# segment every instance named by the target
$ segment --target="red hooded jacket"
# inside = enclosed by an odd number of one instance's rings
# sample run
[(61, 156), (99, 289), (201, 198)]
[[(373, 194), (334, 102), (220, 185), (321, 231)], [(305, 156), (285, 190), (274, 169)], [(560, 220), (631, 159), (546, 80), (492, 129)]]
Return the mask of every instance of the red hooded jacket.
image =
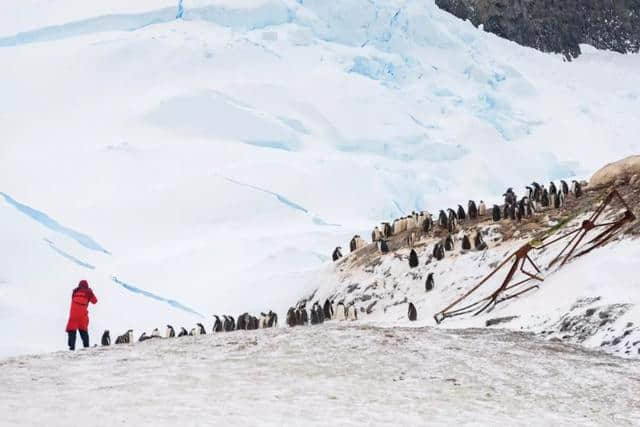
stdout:
[(91, 288), (90, 289), (86, 280), (79, 281), (79, 286), (72, 291), (72, 299), (69, 318), (66, 328), (67, 332), (76, 330), (87, 331), (89, 322), (88, 309), (89, 303), (96, 304), (97, 300)]

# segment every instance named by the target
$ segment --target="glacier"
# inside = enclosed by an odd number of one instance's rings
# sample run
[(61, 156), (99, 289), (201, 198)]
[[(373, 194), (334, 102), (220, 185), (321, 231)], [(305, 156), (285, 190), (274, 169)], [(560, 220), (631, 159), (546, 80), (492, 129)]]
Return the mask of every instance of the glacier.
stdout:
[[(330, 252), (357, 232), (366, 237), (374, 224), (413, 210), (436, 210), (473, 199), (494, 202), (507, 186), (521, 187), (531, 181), (587, 176), (605, 163), (640, 151), (640, 57), (584, 48), (582, 56), (571, 62), (518, 45), (484, 32), (438, 9), (432, 1), (404, 0), (178, 0), (88, 2), (79, 0), (21, 1), (20, 6), (0, 4), (0, 192), (0, 318), (9, 332), (0, 347), (1, 356), (63, 349), (69, 293), (79, 279), (87, 278), (101, 301), (91, 310), (91, 333), (94, 340), (101, 331), (149, 330), (167, 323), (189, 325), (213, 313), (275, 310), (280, 313), (324, 278)], [(140, 284), (154, 299), (122, 287), (112, 277)]]

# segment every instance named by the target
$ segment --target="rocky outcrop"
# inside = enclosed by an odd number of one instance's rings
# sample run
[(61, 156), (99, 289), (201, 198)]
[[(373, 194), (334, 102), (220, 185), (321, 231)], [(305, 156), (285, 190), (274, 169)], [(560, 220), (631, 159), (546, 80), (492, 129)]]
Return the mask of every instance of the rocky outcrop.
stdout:
[(579, 44), (588, 44), (600, 49), (605, 49), (624, 53), (637, 52), (640, 48), (640, 0), (434, 0), (438, 6), (462, 19), (468, 19), (476, 26), (483, 25), (485, 30), (523, 45), (532, 47), (547, 52), (563, 53), (569, 60), (581, 54)]
[(620, 185), (628, 182), (635, 184), (634, 176), (640, 175), (640, 155), (633, 155), (619, 161), (611, 163), (602, 168), (595, 173), (588, 184), (593, 187), (599, 187), (612, 184)]

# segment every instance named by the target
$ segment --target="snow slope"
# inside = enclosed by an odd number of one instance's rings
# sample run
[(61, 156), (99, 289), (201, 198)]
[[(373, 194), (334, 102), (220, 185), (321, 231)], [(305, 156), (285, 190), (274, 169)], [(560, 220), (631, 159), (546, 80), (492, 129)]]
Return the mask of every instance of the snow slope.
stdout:
[[(326, 324), (318, 327), (284, 328), (148, 341), (138, 344), (14, 358), (0, 361), (0, 381), (3, 385), (0, 407), (5, 424), (66, 426), (70, 424), (104, 426), (121, 425), (248, 425), (277, 426), (330, 425), (338, 421), (346, 426), (474, 425), (553, 426), (633, 426), (640, 417), (640, 363), (574, 347), (542, 341), (524, 333), (472, 329), (457, 331), (432, 328), (376, 328)], [(83, 411), (70, 411), (69, 402), (82, 402)]]
[(539, 53), (482, 32), (436, 8), (432, 1), (210, 0), (110, 2), (24, 0), (0, 5), (0, 129), (0, 317), (9, 335), (0, 345), (0, 355), (62, 349), (69, 293), (80, 278), (88, 278), (101, 302), (92, 309), (91, 331), (95, 339), (107, 327), (117, 334), (131, 327), (139, 331), (170, 323), (190, 325), (212, 313), (275, 310), (281, 311), (311, 288), (309, 277), (323, 277), (322, 270), (334, 246), (375, 223), (415, 209), (433, 209), (472, 198), (490, 200), (508, 185), (519, 186), (536, 176), (539, 180), (589, 174), (605, 162), (639, 151), (640, 58), (586, 49), (579, 59), (567, 64), (561, 57)]

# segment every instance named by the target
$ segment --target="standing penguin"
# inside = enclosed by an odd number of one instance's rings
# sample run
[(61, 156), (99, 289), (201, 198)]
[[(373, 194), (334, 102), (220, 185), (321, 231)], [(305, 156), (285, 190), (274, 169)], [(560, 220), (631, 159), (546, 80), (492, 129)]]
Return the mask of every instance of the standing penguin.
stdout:
[(432, 291), (434, 289), (435, 285), (434, 280), (433, 273), (429, 273), (425, 283), (425, 291), (428, 292)]
[(552, 197), (552, 204), (555, 209), (559, 209), (561, 207), (560, 202), (560, 197), (558, 193), (554, 193), (551, 197)]
[(447, 214), (443, 211), (445, 210), (440, 210), (439, 215), (438, 221), (438, 225), (443, 228), (447, 228), (448, 224), (448, 219)]
[(449, 214), (448, 218), (447, 229), (450, 233), (454, 232), (457, 228), (457, 216), (453, 210), (449, 209)]
[(532, 200), (534, 200), (538, 202), (540, 202), (541, 197), (542, 193), (542, 187), (538, 183), (534, 181), (531, 185), (533, 186), (534, 192), (533, 190), (533, 195)]
[(102, 336), (101, 341), (101, 345), (104, 346), (109, 346), (111, 345), (110, 332), (109, 330), (105, 330)]
[(569, 187), (566, 181), (562, 180), (560, 182), (561, 187), (560, 190), (565, 196), (568, 195), (569, 191)]
[(223, 332), (223, 327), (221, 319), (216, 315), (212, 316), (215, 318), (214, 324), (212, 329), (212, 333), (216, 333)]
[(576, 198), (578, 198), (582, 196), (582, 187), (580, 183), (578, 181), (574, 180), (572, 182), (572, 192)]
[(551, 180), (549, 187), (549, 193), (551, 197), (557, 193), (557, 189), (554, 182), (552, 181)]
[(468, 235), (465, 234), (463, 237), (462, 242), (462, 249), (465, 250), (470, 250), (471, 248), (471, 243), (469, 238)]
[(334, 262), (338, 260), (343, 256), (341, 252), (341, 247), (336, 247), (333, 252), (332, 254), (332, 258)]
[(382, 223), (383, 227), (383, 233), (384, 237), (388, 238), (392, 236), (393, 232), (391, 225), (387, 222), (383, 222), (385, 223)]
[(549, 194), (547, 190), (543, 186), (541, 198), (540, 202), (543, 207), (547, 207), (550, 205)]
[(477, 218), (478, 214), (478, 210), (474, 201), (470, 200), (469, 199), (468, 206), (468, 215), (469, 219), (474, 220)]
[(182, 326), (178, 335), (178, 337), (180, 337), (187, 336), (188, 334), (187, 330), (183, 327)]
[(434, 245), (433, 253), (434, 259), (435, 257), (438, 261), (443, 259), (445, 255), (444, 250), (443, 243), (439, 242)]
[(530, 186), (526, 186), (527, 194), (527, 196), (525, 197), (532, 198), (534, 194), (533, 188)]
[(481, 231), (478, 230), (475, 235), (474, 240), (474, 246), (476, 250), (484, 250), (488, 248), (488, 247), (483, 238), (482, 235)]
[(444, 242), (444, 248), (446, 251), (450, 251), (454, 250), (454, 242), (453, 238), (451, 234), (449, 234), (446, 238)]
[(485, 203), (484, 203), (481, 199), (478, 206), (478, 215), (479, 217), (483, 217), (487, 215), (487, 211)]
[(173, 338), (176, 336), (174, 328), (170, 325), (167, 325), (167, 328), (165, 333), (165, 337), (168, 338)]
[(333, 318), (333, 309), (331, 303), (328, 298), (326, 299), (323, 307), (324, 317), (327, 321)]
[(389, 249), (388, 244), (386, 240), (382, 239), (381, 241), (380, 239), (380, 249), (381, 253), (385, 254), (389, 252)]
[(408, 308), (408, 317), (410, 321), (416, 321), (417, 319), (417, 311), (413, 303), (410, 302)]
[(494, 222), (496, 222), (500, 221), (501, 217), (500, 209), (499, 206), (495, 205), (494, 205), (492, 209), (492, 218)]
[(288, 311), (287, 312), (286, 321), (288, 326), (290, 327), (294, 327), (297, 325), (296, 316), (296, 311), (294, 307), (290, 307)]
[(422, 224), (422, 228), (423, 232), (428, 233), (433, 227), (433, 221), (431, 217), (431, 214), (426, 214), (424, 220)]
[(458, 210), (457, 212), (458, 220), (462, 220), (461, 221), (466, 219), (466, 214), (464, 208), (460, 205), (458, 205)]
[(418, 266), (419, 264), (419, 260), (416, 251), (413, 249), (412, 249), (409, 256), (409, 264), (410, 268), (414, 268)]

